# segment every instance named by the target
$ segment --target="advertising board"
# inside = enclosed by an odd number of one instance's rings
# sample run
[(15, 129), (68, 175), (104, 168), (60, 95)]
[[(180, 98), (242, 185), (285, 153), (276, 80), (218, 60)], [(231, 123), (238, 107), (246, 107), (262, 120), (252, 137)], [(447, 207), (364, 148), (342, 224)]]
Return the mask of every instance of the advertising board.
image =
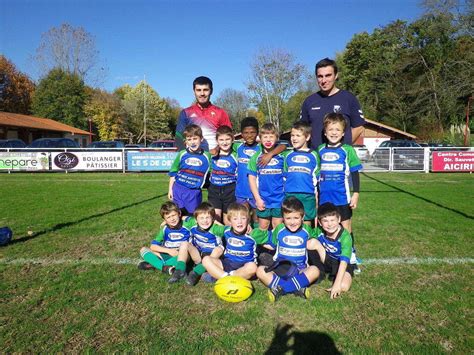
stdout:
[(441, 152), (432, 152), (432, 172), (474, 172), (474, 151), (445, 151)]
[(49, 153), (43, 152), (0, 152), (0, 170), (27, 171), (40, 171), (49, 170)]
[(154, 152), (127, 152), (127, 171), (169, 171), (177, 155), (176, 152), (163, 151), (163, 152), (158, 151)]
[(69, 171), (74, 171), (78, 170), (87, 171), (114, 171), (123, 169), (123, 165), (122, 152), (102, 152), (90, 151), (88, 152), (57, 152), (51, 153), (52, 170)]

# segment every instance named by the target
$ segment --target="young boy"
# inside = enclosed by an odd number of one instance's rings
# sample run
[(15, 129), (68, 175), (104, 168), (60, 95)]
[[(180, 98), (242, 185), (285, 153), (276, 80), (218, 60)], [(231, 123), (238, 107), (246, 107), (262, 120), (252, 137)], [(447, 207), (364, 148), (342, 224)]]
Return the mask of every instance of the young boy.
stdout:
[(169, 280), (170, 284), (176, 282), (185, 275), (186, 263), (188, 259), (188, 247), (191, 239), (189, 223), (183, 222), (181, 216), (181, 210), (174, 202), (168, 201), (160, 207), (160, 214), (164, 220), (165, 224), (151, 242), (150, 248), (144, 247), (140, 250), (141, 257), (145, 260), (138, 264), (138, 268), (142, 270), (151, 270), (155, 268), (164, 272), (172, 274)]
[(255, 199), (260, 229), (267, 230), (271, 223), (273, 228), (282, 222), (281, 213), (281, 204), (284, 198), (283, 181), (284, 153), (274, 155), (270, 162), (264, 167), (258, 165), (258, 161), (260, 156), (265, 153), (271, 152), (276, 148), (276, 144), (278, 140), (278, 133), (276, 127), (272, 124), (268, 123), (263, 125), (260, 131), (260, 138), (262, 146), (262, 150), (256, 154), (253, 155), (249, 162), (248, 169), (248, 176), (250, 189)]
[[(309, 255), (312, 263), (317, 266), (320, 271), (321, 275), (320, 279), (324, 279), (325, 275), (329, 273), (329, 278), (333, 283), (331, 288), (327, 289), (330, 294), (331, 299), (338, 297), (342, 292), (346, 292), (350, 289), (354, 272), (354, 265), (350, 264), (350, 260), (352, 251), (352, 239), (350, 234), (341, 224), (341, 216), (337, 207), (331, 203), (326, 203), (319, 206), (318, 215), (318, 219), (321, 227), (316, 228), (317, 240), (313, 239), (308, 242)], [(312, 252), (315, 249), (317, 253)]]
[(238, 163), (236, 154), (232, 149), (234, 137), (232, 129), (228, 126), (222, 126), (217, 129), (216, 136), (219, 152), (216, 156), (212, 157), (211, 164), (210, 184), (208, 188), (208, 201), (214, 206), (217, 220), (227, 225), (228, 223), (226, 219), (227, 209), (230, 204), (236, 201), (235, 193), (237, 177), (237, 169)]
[[(318, 151), (321, 161), (319, 193), (319, 205), (329, 202), (334, 204), (338, 210), (341, 217), (342, 226), (350, 233), (353, 239), (351, 219), (352, 219), (352, 210), (358, 206), (360, 183), (359, 172), (362, 168), (361, 163), (353, 147), (342, 143), (346, 122), (344, 116), (338, 113), (328, 113), (325, 117), (323, 122), (324, 128), (324, 133), (329, 143), (318, 146)], [(349, 179), (352, 178), (353, 192), (352, 197), (349, 188)], [(352, 265), (358, 262), (354, 251), (351, 260)]]
[[(246, 279), (250, 279), (254, 276), (257, 269), (256, 260), (257, 256), (256, 252), (257, 242), (253, 237), (247, 234), (249, 219), (249, 211), (245, 205), (234, 203), (228, 207), (228, 216), (231, 226), (224, 231), (225, 247), (221, 245), (219, 252), (211, 256), (205, 256), (202, 262), (207, 271), (213, 278), (218, 279), (230, 275), (240, 276)], [(224, 258), (220, 259), (221, 255)]]
[[(308, 266), (307, 246), (308, 240), (315, 237), (313, 228), (303, 223), (305, 212), (303, 204), (298, 198), (292, 196), (285, 199), (282, 205), (283, 219), (283, 224), (278, 225), (273, 231), (272, 236), (272, 243), (276, 251), (274, 258), (275, 262), (270, 268), (263, 266), (259, 266), (257, 270), (257, 276), (263, 284), (269, 288), (268, 295), (271, 302), (274, 302), (283, 295), (292, 293), (305, 299), (309, 298), (309, 291), (308, 286), (318, 278), (319, 274), (319, 270), (314, 266)], [(315, 240), (314, 245), (319, 243)]]
[(203, 202), (198, 206), (194, 212), (194, 217), (196, 224), (190, 228), (192, 243), (188, 249), (189, 254), (195, 265), (193, 269), (188, 275), (185, 281), (189, 286), (195, 286), (206, 270), (202, 263), (202, 257), (209, 256), (220, 255), (220, 246), (222, 246), (222, 237), (224, 234), (225, 226), (215, 223), (215, 216), (216, 216), (214, 207), (209, 202)]
[(286, 197), (294, 196), (300, 200), (304, 207), (304, 222), (310, 226), (315, 220), (316, 215), (317, 189), (317, 181), (319, 173), (320, 164), (318, 154), (307, 146), (311, 136), (311, 127), (308, 123), (300, 122), (296, 122), (291, 129), (291, 143), (293, 147), (293, 151), (289, 152), (286, 156), (284, 161), (285, 183), (284, 188)]
[(193, 124), (186, 126), (183, 133), (187, 148), (179, 152), (170, 170), (169, 174), (170, 178), (168, 195), (169, 199), (174, 201), (182, 211), (184, 215), (192, 214), (197, 206), (202, 202), (202, 187), (206, 180), (206, 175), (208, 174), (210, 167), (211, 156), (209, 152), (203, 150), (200, 146), (203, 139), (202, 131), (199, 126)]

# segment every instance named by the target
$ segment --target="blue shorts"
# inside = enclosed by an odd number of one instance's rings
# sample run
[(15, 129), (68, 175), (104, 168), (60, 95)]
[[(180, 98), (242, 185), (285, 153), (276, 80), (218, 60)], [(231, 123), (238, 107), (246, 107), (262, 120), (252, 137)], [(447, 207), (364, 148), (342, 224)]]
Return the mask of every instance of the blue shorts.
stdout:
[(191, 189), (179, 184), (179, 183), (175, 182), (172, 189), (173, 195), (173, 201), (177, 204), (180, 209), (186, 209), (191, 215), (194, 211), (202, 201), (202, 193), (201, 189)]
[(257, 208), (256, 207), (256, 203), (254, 198), (245, 198), (236, 196), (236, 202), (240, 204), (247, 204), (253, 209)]
[(246, 263), (231, 261), (230, 259), (226, 258), (225, 257), (222, 261), (223, 267), (225, 272), (230, 272), (238, 269), (244, 266)]

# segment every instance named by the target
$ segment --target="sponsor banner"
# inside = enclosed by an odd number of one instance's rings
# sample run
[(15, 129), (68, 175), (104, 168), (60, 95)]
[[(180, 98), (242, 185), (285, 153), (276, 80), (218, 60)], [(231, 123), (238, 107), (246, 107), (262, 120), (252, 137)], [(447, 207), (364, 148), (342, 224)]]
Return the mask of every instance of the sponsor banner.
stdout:
[(169, 171), (177, 155), (177, 152), (158, 152), (127, 152), (127, 171)]
[(446, 151), (442, 152), (432, 152), (432, 172), (474, 172), (474, 151)]
[(8, 170), (31, 171), (40, 171), (49, 170), (49, 153), (43, 152), (0, 152), (0, 170)]
[(52, 170), (72, 170), (101, 171), (105, 170), (109, 171), (114, 170), (123, 170), (122, 152), (95, 152), (91, 151), (89, 152), (57, 152), (51, 153)]

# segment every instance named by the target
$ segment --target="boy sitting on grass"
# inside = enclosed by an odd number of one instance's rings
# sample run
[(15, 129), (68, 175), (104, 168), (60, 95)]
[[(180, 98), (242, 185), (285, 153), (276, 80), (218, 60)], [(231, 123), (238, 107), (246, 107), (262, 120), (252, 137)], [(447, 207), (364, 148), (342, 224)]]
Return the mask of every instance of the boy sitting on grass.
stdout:
[[(315, 237), (313, 228), (303, 223), (305, 212), (303, 204), (298, 198), (292, 196), (285, 199), (282, 205), (283, 219), (283, 223), (279, 225), (273, 230), (272, 237), (272, 243), (276, 252), (274, 257), (275, 262), (271, 267), (259, 266), (257, 270), (257, 276), (261, 282), (269, 288), (268, 295), (271, 302), (278, 300), (282, 295), (289, 294), (294, 294), (305, 299), (309, 298), (309, 291), (308, 286), (319, 278), (319, 270), (314, 266), (308, 266), (307, 247), (308, 240)], [(316, 246), (319, 242), (313, 238), (313, 245)]]
[(216, 215), (214, 207), (209, 202), (203, 202), (198, 206), (194, 212), (195, 225), (190, 228), (192, 240), (192, 245), (189, 245), (188, 250), (189, 254), (195, 265), (193, 269), (188, 275), (185, 281), (189, 286), (195, 286), (206, 270), (202, 263), (202, 259), (206, 256), (212, 256), (221, 255), (220, 248), (222, 245), (222, 237), (224, 234), (225, 226), (218, 224), (215, 220)]
[(320, 279), (324, 279), (325, 275), (329, 274), (329, 280), (333, 281), (332, 287), (326, 290), (330, 293), (330, 298), (333, 299), (339, 296), (342, 292), (346, 292), (350, 289), (354, 272), (354, 265), (350, 264), (350, 260), (352, 251), (352, 239), (350, 234), (341, 224), (341, 216), (336, 206), (331, 203), (325, 203), (318, 208), (318, 218), (320, 227), (316, 228), (317, 239), (311, 239), (308, 243), (309, 257), (312, 264), (317, 266), (321, 274)]
[(157, 269), (172, 275), (168, 282), (172, 283), (176, 282), (185, 275), (186, 263), (188, 259), (188, 247), (191, 239), (190, 230), (191, 224), (187, 222), (182, 221), (180, 208), (173, 202), (167, 201), (160, 207), (160, 214), (164, 220), (165, 224), (161, 227), (159, 232), (152, 241), (150, 248), (144, 247), (140, 250), (141, 257), (145, 260), (138, 264), (138, 268), (142, 270), (150, 270)]

